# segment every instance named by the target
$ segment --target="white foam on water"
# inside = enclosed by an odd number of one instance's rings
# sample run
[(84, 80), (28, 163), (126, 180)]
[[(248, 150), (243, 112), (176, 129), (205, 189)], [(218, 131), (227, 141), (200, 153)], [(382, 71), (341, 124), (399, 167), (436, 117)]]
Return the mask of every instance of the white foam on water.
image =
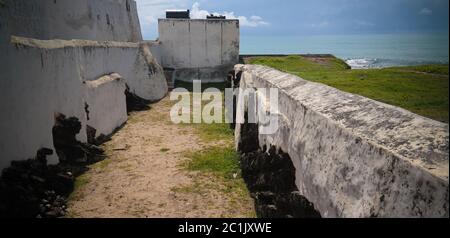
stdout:
[(355, 58), (351, 59), (348, 59), (344, 61), (353, 69), (361, 69), (376, 68), (376, 64), (378, 61), (377, 59), (361, 58)]

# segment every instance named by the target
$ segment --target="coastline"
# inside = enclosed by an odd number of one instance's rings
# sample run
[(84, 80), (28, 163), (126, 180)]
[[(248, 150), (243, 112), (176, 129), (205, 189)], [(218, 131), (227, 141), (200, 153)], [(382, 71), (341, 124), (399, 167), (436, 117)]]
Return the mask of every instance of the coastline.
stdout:
[[(319, 58), (327, 58), (332, 57), (341, 60), (347, 64), (349, 68), (353, 70), (362, 69), (382, 69), (396, 67), (422, 66), (427, 65), (448, 65), (450, 62), (425, 61), (421, 62), (413, 61), (401, 60), (406, 63), (401, 63), (381, 64), (378, 62), (393, 61), (388, 59), (379, 59), (357, 58), (345, 58), (347, 59), (340, 58), (332, 54), (241, 54), (239, 57), (239, 62), (244, 63), (244, 58), (263, 57), (280, 57), (295, 56)], [(400, 63), (400, 60), (396, 61)]]

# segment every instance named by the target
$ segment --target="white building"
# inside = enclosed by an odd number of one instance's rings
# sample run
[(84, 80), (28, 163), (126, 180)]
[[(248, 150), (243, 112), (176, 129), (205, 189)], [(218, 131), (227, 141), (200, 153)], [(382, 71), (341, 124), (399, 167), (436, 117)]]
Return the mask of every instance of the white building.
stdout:
[(172, 80), (191, 81), (197, 79), (207, 82), (222, 82), (226, 80), (227, 74), (239, 60), (239, 20), (218, 19), (220, 18), (210, 19), (166, 18), (168, 19), (159, 19), (159, 40), (160, 64), (166, 69), (175, 69)]

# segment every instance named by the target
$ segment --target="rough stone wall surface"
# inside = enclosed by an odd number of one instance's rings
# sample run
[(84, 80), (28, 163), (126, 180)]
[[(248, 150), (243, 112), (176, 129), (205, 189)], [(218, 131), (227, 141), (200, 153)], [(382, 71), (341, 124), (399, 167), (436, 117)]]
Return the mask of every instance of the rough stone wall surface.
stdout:
[[(0, 57), (0, 109), (1, 113), (0, 126), (3, 135), (0, 139), (0, 150), (2, 154), (0, 162), (0, 168), (6, 168), (12, 160), (21, 160), (33, 157), (38, 149), (43, 147), (53, 149), (52, 128), (54, 124), (54, 114), (59, 113), (79, 119), (83, 128), (76, 138), (84, 143), (87, 139), (86, 134), (87, 116), (85, 110), (85, 104), (89, 98), (88, 81), (94, 81), (101, 77), (115, 72), (121, 75), (132, 92), (141, 97), (148, 100), (157, 100), (165, 96), (167, 89), (162, 67), (157, 64), (146, 44), (119, 42), (103, 42), (80, 40), (39, 40), (17, 37), (12, 37), (9, 44), (0, 46), (2, 53)], [(118, 95), (113, 95), (107, 90), (98, 90), (97, 100), (105, 96), (111, 100), (124, 97), (124, 92)], [(121, 118), (110, 119), (101, 118), (105, 132), (116, 125)], [(59, 162), (55, 154), (49, 157), (49, 162), (54, 163)], [(104, 111), (109, 105), (98, 106)], [(95, 114), (91, 108), (90, 114)], [(116, 107), (123, 107), (122, 103)]]
[[(381, 103), (361, 96), (343, 92), (328, 86), (304, 80), (296, 76), (284, 73), (267, 67), (254, 65), (235, 65), (235, 71), (241, 75), (240, 88), (279, 88), (279, 112), (274, 115), (278, 117), (280, 126), (277, 132), (271, 135), (258, 135), (261, 148), (274, 146), (289, 154), (296, 169), (296, 184), (302, 196), (306, 197), (324, 217), (449, 217), (449, 190), (448, 183), (449, 161), (449, 125), (422, 117), (400, 108)], [(236, 124), (236, 143), (240, 141), (241, 124)]]
[(81, 39), (103, 41), (114, 41), (137, 42), (142, 41), (142, 38), (136, 5), (135, 0), (31, 0), (4, 0), (5, 4), (0, 9), (1, 28), (0, 32), (4, 31), (9, 35), (15, 35), (19, 36), (46, 40), (53, 39)]
[(213, 20), (191, 19), (159, 19), (159, 37), (161, 52), (161, 63), (163, 67), (176, 69), (179, 73), (177, 79), (185, 81), (191, 81), (194, 79), (200, 79), (204, 81), (225, 81), (227, 71), (232, 70), (233, 66), (239, 62), (239, 20)]

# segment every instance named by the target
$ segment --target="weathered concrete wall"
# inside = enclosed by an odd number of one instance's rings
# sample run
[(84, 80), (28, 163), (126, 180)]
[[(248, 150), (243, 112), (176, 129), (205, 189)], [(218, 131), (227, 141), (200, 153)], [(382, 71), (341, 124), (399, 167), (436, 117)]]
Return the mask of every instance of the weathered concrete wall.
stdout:
[[(88, 90), (90, 83), (83, 82), (96, 80), (101, 77), (115, 72), (121, 75), (132, 92), (141, 97), (148, 100), (157, 100), (165, 96), (167, 89), (162, 67), (157, 64), (151, 53), (147, 44), (116, 42), (102, 42), (79, 40), (68, 41), (60, 40), (37, 40), (25, 38), (12, 37), (11, 43), (0, 45), (1, 52), (0, 59), (0, 109), (1, 113), (0, 126), (3, 135), (0, 139), (0, 149), (1, 153), (0, 168), (7, 167), (12, 160), (21, 160), (33, 157), (38, 149), (44, 147), (53, 149), (52, 128), (54, 124), (54, 113), (61, 113), (69, 117), (74, 116), (81, 121), (83, 128), (76, 138), (82, 142), (86, 141), (86, 120), (85, 104), (90, 100), (118, 100), (123, 97), (124, 92), (118, 95), (106, 90), (97, 90), (98, 94), (93, 98), (88, 96), (92, 88)], [(122, 121), (123, 117), (113, 118), (104, 118), (111, 114), (104, 114), (101, 123), (95, 122), (104, 125), (100, 130), (106, 133)], [(92, 108), (105, 111), (110, 104), (94, 105), (90, 110), (90, 115), (96, 115)], [(117, 110), (124, 111), (124, 103), (116, 104)], [(58, 162), (55, 154), (49, 159), (53, 163)], [(114, 90), (118, 92), (122, 86), (118, 86)]]
[(115, 73), (113, 74), (103, 76), (96, 80), (90, 81), (86, 81), (85, 84), (87, 86), (85, 104), (86, 122), (88, 126), (95, 129), (92, 140), (102, 136), (107, 136), (122, 125), (127, 121), (127, 109), (125, 93), (126, 87), (126, 82), (119, 74)]
[(144, 43), (148, 45), (152, 54), (156, 61), (160, 64), (160, 63), (162, 60), (161, 43), (160, 41), (144, 41)]
[(7, 35), (15, 35), (25, 37), (41, 39), (81, 39), (103, 41), (115, 41), (138, 42), (142, 40), (135, 0), (33, 0), (2, 0), (6, 3), (0, 10), (1, 27), (0, 32), (5, 31)]
[(232, 69), (234, 65), (238, 63), (239, 57), (239, 21), (237, 20), (171, 19), (159, 19), (159, 40), (161, 43), (161, 63), (163, 67), (176, 69), (178, 73), (177, 79), (185, 81), (191, 81), (194, 79), (200, 79), (204, 81), (225, 81), (227, 72)]
[[(279, 120), (280, 126), (277, 132), (271, 135), (258, 134), (260, 148), (271, 148), (273, 145), (289, 155), (296, 169), (296, 184), (301, 195), (308, 199), (324, 217), (449, 217), (449, 188), (448, 184), (449, 162), (449, 125), (422, 117), (400, 108), (388, 105), (356, 95), (343, 92), (328, 86), (303, 80), (301, 78), (266, 67), (254, 65), (236, 65), (235, 70), (240, 75), (240, 88), (279, 88), (279, 113), (275, 115)], [(238, 145), (242, 141), (241, 124), (236, 124), (236, 141)]]

